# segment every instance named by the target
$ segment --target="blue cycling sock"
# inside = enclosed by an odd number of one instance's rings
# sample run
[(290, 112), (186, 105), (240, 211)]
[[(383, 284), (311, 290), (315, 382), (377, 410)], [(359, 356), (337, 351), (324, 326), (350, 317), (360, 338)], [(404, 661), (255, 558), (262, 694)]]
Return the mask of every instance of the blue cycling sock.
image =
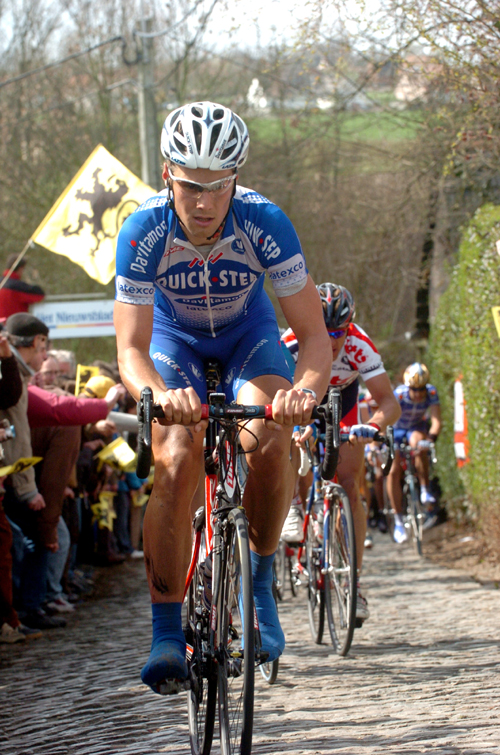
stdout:
[(276, 554), (263, 556), (251, 551), (251, 556), (254, 598), (261, 636), (262, 650), (269, 653), (268, 662), (275, 660), (282, 654), (285, 647), (285, 637), (279, 622), (277, 607), (273, 594), (273, 578), (272, 565)]
[(153, 603), (152, 608), (152, 614), (153, 636), (150, 656), (141, 673), (141, 680), (157, 693), (157, 685), (167, 679), (185, 679), (187, 675), (186, 652), (186, 642), (182, 627), (181, 610), (182, 603)]

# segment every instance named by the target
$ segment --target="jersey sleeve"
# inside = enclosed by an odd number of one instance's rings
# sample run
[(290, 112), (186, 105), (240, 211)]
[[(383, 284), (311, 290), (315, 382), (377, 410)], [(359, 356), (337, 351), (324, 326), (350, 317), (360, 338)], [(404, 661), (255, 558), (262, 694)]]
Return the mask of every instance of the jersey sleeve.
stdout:
[(438, 405), (440, 404), (440, 402), (437, 390), (434, 385), (428, 384), (427, 386), (429, 406)]
[(290, 220), (281, 209), (256, 193), (243, 190), (237, 198), (244, 204), (251, 204), (251, 212), (247, 212), (244, 226), (246, 232), (252, 243), (256, 255), (261, 265), (268, 273), (275, 292), (278, 297), (285, 297), (297, 293), (306, 285), (308, 272), (303, 252), (296, 232)]
[(167, 235), (167, 225), (164, 212), (167, 198), (161, 194), (146, 201), (124, 222), (118, 237), (116, 256), (116, 288), (115, 299), (123, 303), (139, 305), (154, 305), (155, 281), (158, 263), (163, 254)]
[(365, 382), (370, 379), (386, 372), (381, 356), (372, 341), (361, 327), (351, 323), (349, 327), (348, 334), (345, 345), (345, 349), (349, 362), (359, 373)]

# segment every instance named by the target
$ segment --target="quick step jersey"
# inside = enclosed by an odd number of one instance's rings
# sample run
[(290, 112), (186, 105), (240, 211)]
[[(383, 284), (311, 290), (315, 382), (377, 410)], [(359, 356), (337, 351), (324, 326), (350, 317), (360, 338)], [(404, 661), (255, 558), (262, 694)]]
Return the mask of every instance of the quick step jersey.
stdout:
[[(347, 331), (347, 335), (343, 346), (336, 359), (332, 363), (330, 384), (338, 386), (342, 389), (354, 382), (359, 375), (366, 380), (386, 372), (380, 355), (373, 343), (362, 328), (350, 322)], [(293, 330), (289, 329), (282, 335), (282, 339), (296, 361), (298, 354), (298, 344)]]
[(216, 336), (225, 330), (241, 323), (247, 314), (270, 309), (269, 300), (263, 289), (264, 273), (268, 271), (274, 290), (278, 297), (298, 293), (306, 283), (308, 271), (298, 237), (290, 221), (278, 207), (256, 192), (238, 186), (221, 238), (217, 240), (206, 259), (186, 238), (174, 212), (169, 208), (167, 189), (146, 201), (125, 221), (118, 238), (116, 261), (116, 299), (121, 302), (139, 305), (155, 304), (166, 318), (184, 329)]

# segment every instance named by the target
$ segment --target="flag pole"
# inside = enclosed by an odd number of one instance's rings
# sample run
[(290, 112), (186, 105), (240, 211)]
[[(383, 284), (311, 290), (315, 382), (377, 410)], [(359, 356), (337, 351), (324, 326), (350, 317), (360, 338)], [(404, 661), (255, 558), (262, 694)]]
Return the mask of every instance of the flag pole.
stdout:
[(15, 270), (17, 265), (23, 258), (30, 247), (34, 247), (34, 244), (32, 238), (30, 238), (23, 249), (18, 256), (0, 283), (0, 289), (4, 287), (11, 275)]

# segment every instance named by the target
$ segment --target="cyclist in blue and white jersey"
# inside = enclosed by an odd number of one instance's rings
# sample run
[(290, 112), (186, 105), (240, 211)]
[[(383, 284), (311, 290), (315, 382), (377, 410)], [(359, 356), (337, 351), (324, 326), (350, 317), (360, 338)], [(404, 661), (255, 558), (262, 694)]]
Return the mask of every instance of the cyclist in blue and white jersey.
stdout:
[[(394, 427), (394, 435), (396, 448), (401, 442), (405, 442), (418, 451), (415, 458), (415, 466), (420, 485), (421, 503), (431, 510), (437, 503), (429, 488), (429, 467), (426, 441), (435, 442), (441, 430), (441, 414), (439, 398), (436, 388), (429, 383), (429, 372), (424, 363), (414, 363), (407, 368), (404, 374), (404, 384), (397, 387), (394, 392), (401, 408), (401, 415)], [(396, 457), (387, 479), (387, 491), (390, 502), (395, 512), (395, 523), (394, 538), (397, 543), (404, 543), (409, 538), (402, 520), (402, 491), (401, 487), (402, 471), (399, 451), (396, 451)]]
[[(326, 391), (330, 363), (320, 301), (291, 222), (280, 209), (255, 191), (237, 186), (237, 172), (247, 158), (249, 139), (245, 123), (228, 108), (207, 101), (182, 106), (168, 115), (162, 131), (161, 148), (165, 160), (163, 173), (166, 189), (143, 204), (124, 224), (118, 238), (115, 316), (120, 371), (125, 384), (136, 400), (143, 385), (151, 385), (155, 401), (162, 405), (166, 419), (153, 425), (155, 479), (144, 522), (144, 551), (153, 611), (153, 639), (150, 657), (142, 672), (142, 680), (156, 692), (161, 681), (186, 678), (185, 643), (181, 619), (181, 603), (191, 547), (191, 506), (202, 472), (203, 441), (206, 421), (201, 421), (201, 403), (206, 400), (204, 361), (215, 356), (222, 363), (222, 387), (229, 401), (251, 404), (272, 403), (274, 422), (255, 421), (249, 425), (255, 437), (242, 432), (241, 441), (246, 450), (259, 449), (247, 456), (249, 471), (244, 496), (251, 540), (254, 593), (263, 646), (271, 661), (283, 652), (284, 640), (272, 594), (272, 563), (291, 498), (295, 477), (289, 454), (293, 425), (307, 423), (317, 398)], [(293, 380), (281, 349), (278, 326), (271, 302), (262, 287), (267, 270), (285, 317), (301, 342), (301, 355)]]

